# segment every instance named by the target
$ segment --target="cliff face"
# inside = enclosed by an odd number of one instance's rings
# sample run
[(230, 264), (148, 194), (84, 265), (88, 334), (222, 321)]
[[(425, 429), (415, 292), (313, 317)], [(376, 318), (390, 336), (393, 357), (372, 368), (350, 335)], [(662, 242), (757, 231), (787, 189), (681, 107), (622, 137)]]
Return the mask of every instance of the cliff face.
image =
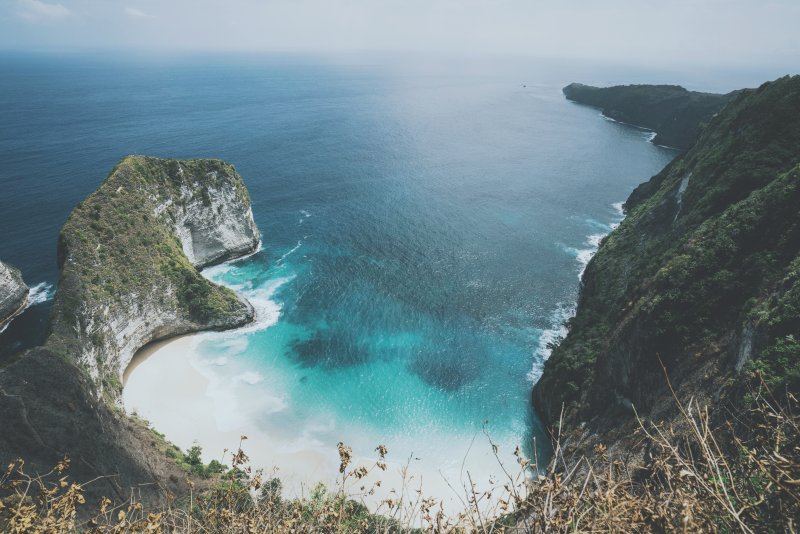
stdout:
[(114, 168), (99, 189), (75, 208), (61, 232), (58, 254), (61, 276), (51, 318), (51, 332), (44, 346), (26, 351), (0, 370), (0, 420), (7, 431), (0, 432), (0, 464), (5, 465), (14, 458), (23, 457), (31, 471), (48, 472), (66, 453), (73, 459), (69, 475), (79, 483), (101, 477), (99, 481), (86, 487), (88, 499), (97, 501), (102, 496), (125, 500), (133, 487), (144, 504), (161, 504), (170, 495), (187, 494), (186, 474), (159, 447), (153, 432), (123, 414), (115, 405), (123, 373), (135, 351), (153, 339), (204, 329), (224, 329), (247, 323), (253, 318), (253, 307), (228, 290), (201, 277), (196, 267), (253, 252), (259, 244), (259, 234), (253, 221), (248, 193), (233, 167), (219, 160), (179, 161), (129, 155)]
[(244, 324), (253, 319), (252, 307), (232, 292), (209, 282), (198, 273), (197, 268), (254, 251), (259, 244), (259, 234), (253, 219), (248, 195), (241, 179), (232, 166), (217, 160), (174, 161), (130, 155), (121, 161), (98, 189), (72, 212), (60, 235), (58, 257), (62, 272), (53, 312), (52, 333), (45, 345), (48, 349), (61, 354), (84, 367), (103, 392), (113, 394), (118, 391), (123, 373), (137, 349), (153, 340), (202, 329), (226, 329)]
[(574, 83), (563, 88), (563, 93), (569, 100), (599, 108), (609, 118), (655, 131), (654, 143), (686, 150), (697, 138), (702, 129), (739, 91), (730, 93), (724, 95), (689, 91), (682, 87), (669, 85), (632, 85), (601, 88)]
[(742, 93), (712, 120), (694, 146), (633, 193), (626, 203), (627, 219), (607, 237), (585, 271), (577, 314), (570, 324), (569, 334), (553, 352), (534, 391), (534, 403), (545, 421), (554, 426), (562, 415), (568, 450), (587, 453), (598, 440), (628, 451), (641, 450), (629, 443), (635, 423), (633, 408), (642, 416), (669, 420), (676, 408), (664, 374), (668, 375), (680, 398), (698, 397), (718, 406), (738, 405), (744, 396), (741, 382), (748, 371), (757, 370), (774, 392), (800, 392), (800, 178), (800, 77), (784, 78)]
[(4, 328), (8, 322), (26, 306), (28, 301), (29, 288), (25, 284), (19, 271), (10, 265), (0, 262), (0, 331)]

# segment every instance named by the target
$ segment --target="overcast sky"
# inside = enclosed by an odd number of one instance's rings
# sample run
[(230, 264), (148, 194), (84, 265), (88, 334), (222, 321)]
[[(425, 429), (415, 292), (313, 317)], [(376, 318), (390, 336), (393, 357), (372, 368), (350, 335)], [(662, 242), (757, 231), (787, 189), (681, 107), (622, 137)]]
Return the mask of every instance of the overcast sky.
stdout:
[(46, 0), (0, 0), (0, 50), (70, 50), (74, 49), (196, 51), (282, 51), (305, 52), (394, 51), (484, 53), (573, 58), (665, 66), (687, 63), (738, 66), (770, 65), (791, 72), (800, 70), (800, 0)]

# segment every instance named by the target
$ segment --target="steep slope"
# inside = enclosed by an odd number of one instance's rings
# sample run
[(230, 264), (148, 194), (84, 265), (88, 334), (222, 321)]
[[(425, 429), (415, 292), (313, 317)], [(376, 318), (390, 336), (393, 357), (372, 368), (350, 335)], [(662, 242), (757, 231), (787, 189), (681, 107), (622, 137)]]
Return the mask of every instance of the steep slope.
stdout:
[(622, 451), (642, 452), (629, 441), (635, 424), (634, 413), (668, 421), (676, 409), (665, 378), (665, 372), (681, 398), (703, 398), (724, 409), (743, 401), (742, 371), (758, 369), (773, 391), (800, 391), (800, 91), (800, 76), (782, 78), (741, 94), (711, 121), (695, 145), (631, 195), (626, 204), (628, 215), (622, 224), (606, 238), (585, 271), (577, 315), (571, 322), (569, 334), (555, 349), (534, 392), (534, 403), (542, 418), (553, 427), (562, 418), (569, 451), (586, 453), (599, 440)]
[(702, 129), (738, 92), (729, 93), (724, 95), (689, 91), (682, 87), (670, 85), (633, 85), (602, 88), (573, 83), (563, 88), (564, 95), (571, 101), (600, 108), (605, 116), (618, 121), (646, 128), (656, 132), (654, 143), (686, 150), (697, 138)]
[(6, 465), (17, 457), (25, 458), (30, 472), (47, 472), (66, 454), (72, 458), (71, 477), (80, 482), (99, 479), (87, 488), (87, 499), (98, 501), (101, 496), (125, 500), (133, 489), (146, 505), (162, 504), (169, 495), (187, 494), (186, 475), (160, 448), (161, 443), (152, 432), (124, 414), (116, 406), (122, 374), (136, 350), (154, 339), (197, 330), (231, 328), (253, 319), (253, 307), (227, 289), (211, 283), (200, 275), (196, 267), (242, 255), (258, 248), (259, 234), (252, 217), (247, 189), (233, 167), (219, 160), (176, 161), (129, 155), (114, 168), (99, 189), (75, 208), (61, 232), (58, 258), (62, 272), (51, 318), (51, 333), (44, 346), (25, 352), (0, 370), (0, 464)]
[(259, 234), (252, 217), (248, 195), (241, 179), (232, 166), (217, 160), (174, 161), (130, 155), (115, 167), (102, 185), (72, 212), (60, 235), (58, 257), (62, 272), (54, 306), (52, 334), (46, 343), (47, 348), (79, 363), (103, 391), (113, 395), (118, 391), (124, 371), (136, 350), (152, 340), (201, 329), (225, 329), (245, 324), (254, 318), (250, 305), (225, 288), (210, 283), (197, 272), (198, 267), (254, 251), (259, 244)]
[(29, 290), (23, 280), (20, 272), (10, 265), (0, 262), (0, 331), (6, 326), (9, 321), (23, 309), (24, 309), (28, 301)]

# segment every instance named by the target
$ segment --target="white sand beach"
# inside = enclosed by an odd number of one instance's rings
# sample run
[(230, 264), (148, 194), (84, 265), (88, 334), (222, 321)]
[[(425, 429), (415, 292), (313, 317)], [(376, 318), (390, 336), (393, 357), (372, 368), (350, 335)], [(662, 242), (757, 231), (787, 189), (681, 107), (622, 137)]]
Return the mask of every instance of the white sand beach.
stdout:
[[(305, 435), (300, 428), (292, 442), (260, 431), (257, 419), (259, 407), (244, 407), (228, 392), (220, 392), (215, 385), (214, 369), (201, 359), (197, 349), (204, 336), (215, 335), (202, 333), (179, 337), (149, 345), (138, 353), (125, 374), (124, 405), (127, 411), (147, 420), (152, 426), (184, 450), (198, 442), (203, 448), (205, 461), (217, 459), (230, 466), (231, 451), (237, 448), (242, 434), (248, 437), (242, 446), (254, 467), (263, 469), (266, 477), (277, 476), (282, 480), (285, 497), (307, 496), (318, 481), (334, 488), (340, 480), (338, 452), (335, 447)], [(448, 513), (457, 513), (464, 509), (465, 490), (471, 476), (475, 482), (488, 479), (488, 473), (502, 473), (487, 444), (479, 436), (474, 444), (453, 444), (452, 461), (449, 465), (431, 466), (407, 457), (403, 458), (388, 444), (390, 452), (386, 472), (374, 467), (378, 455), (372, 451), (354, 451), (352, 468), (361, 464), (372, 471), (362, 480), (349, 479), (346, 486), (350, 494), (361, 498), (370, 509), (388, 512), (383, 500), (392, 499), (396, 502), (402, 493), (413, 502), (423, 496), (432, 496), (442, 501)], [(502, 496), (500, 491), (496, 491), (491, 502)], [(500, 486), (508, 481), (495, 476)], [(410, 436), (409, 440), (424, 439), (424, 436)], [(462, 445), (467, 446), (466, 458)]]

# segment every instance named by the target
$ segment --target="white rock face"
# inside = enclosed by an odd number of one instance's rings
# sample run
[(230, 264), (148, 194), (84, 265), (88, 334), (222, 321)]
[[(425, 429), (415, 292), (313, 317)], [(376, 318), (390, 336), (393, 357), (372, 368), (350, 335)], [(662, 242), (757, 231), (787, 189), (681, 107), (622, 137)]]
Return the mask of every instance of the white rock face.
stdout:
[(181, 240), (184, 252), (191, 263), (199, 268), (217, 262), (241, 256), (255, 250), (259, 242), (259, 233), (254, 221), (251, 208), (243, 205), (237, 191), (233, 188), (217, 188), (207, 187), (206, 201), (194, 194), (187, 188), (183, 188), (182, 193), (185, 203), (178, 211), (176, 223), (176, 233)]
[[(229, 164), (216, 160), (167, 160), (130, 155), (120, 163), (96, 192), (75, 210), (62, 231), (59, 254), (62, 274), (54, 309), (53, 332), (46, 346), (79, 363), (92, 378), (99, 394), (110, 389), (112, 396), (119, 392), (124, 373), (136, 352), (147, 343), (172, 336), (208, 329), (219, 330), (244, 325), (254, 318), (251, 304), (202, 278), (185, 260), (197, 268), (239, 257), (255, 251), (260, 243), (260, 234), (254, 221), (248, 194), (241, 178)], [(186, 257), (183, 261), (174, 245), (178, 245)], [(118, 247), (118, 243), (131, 243), (131, 248)]]
[(19, 271), (7, 264), (0, 262), (0, 330), (2, 330), (12, 318), (24, 309), (28, 301), (29, 288), (25, 284)]

